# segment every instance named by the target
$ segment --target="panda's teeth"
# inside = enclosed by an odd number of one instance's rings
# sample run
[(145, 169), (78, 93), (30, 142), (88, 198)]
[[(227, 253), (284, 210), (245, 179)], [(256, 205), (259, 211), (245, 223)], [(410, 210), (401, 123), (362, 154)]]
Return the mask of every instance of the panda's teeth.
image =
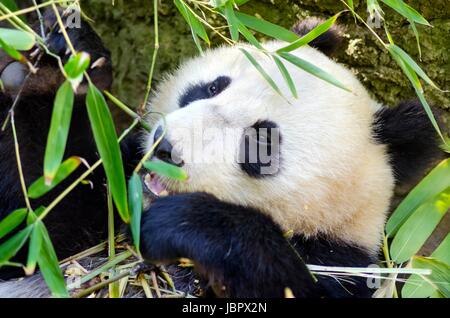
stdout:
[(144, 177), (144, 181), (145, 185), (149, 191), (153, 193), (156, 196), (167, 196), (168, 192), (158, 176), (154, 173), (149, 173)]

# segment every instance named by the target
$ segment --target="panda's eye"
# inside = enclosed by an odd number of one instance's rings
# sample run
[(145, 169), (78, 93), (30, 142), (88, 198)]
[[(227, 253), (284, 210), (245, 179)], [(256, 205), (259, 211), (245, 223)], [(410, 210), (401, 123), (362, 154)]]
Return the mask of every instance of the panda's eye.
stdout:
[(208, 88), (208, 92), (211, 97), (212, 97), (218, 94), (218, 87), (216, 81), (215, 81), (211, 83)]
[(214, 81), (207, 83), (200, 83), (189, 87), (179, 99), (179, 106), (182, 108), (195, 101), (200, 100), (212, 98), (218, 95), (222, 92), (229, 86), (231, 82), (231, 78), (227, 76), (218, 76)]

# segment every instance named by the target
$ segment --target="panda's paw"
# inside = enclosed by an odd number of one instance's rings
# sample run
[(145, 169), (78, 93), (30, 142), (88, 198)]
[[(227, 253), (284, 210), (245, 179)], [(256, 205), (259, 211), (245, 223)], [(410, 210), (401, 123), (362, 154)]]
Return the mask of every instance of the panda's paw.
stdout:
[[(73, 54), (73, 49), (77, 52), (84, 52), (90, 54), (91, 63), (88, 72), (93, 82), (101, 89), (109, 89), (112, 82), (112, 66), (110, 53), (104, 46), (102, 41), (89, 24), (81, 18), (81, 12), (69, 8), (67, 10), (59, 9), (59, 16), (61, 19), (59, 22), (54, 10), (48, 9), (44, 15), (44, 23), (46, 35), (46, 43), (49, 50), (60, 57), (63, 63), (66, 63)], [(65, 32), (63, 32), (60, 26), (61, 21), (65, 28)], [(68, 45), (65, 34), (66, 33), (70, 40)]]
[(188, 257), (185, 244), (190, 240), (188, 232), (186, 233), (187, 227), (195, 227), (189, 220), (189, 198), (176, 195), (172, 196), (158, 198), (153, 202), (148, 210), (143, 214), (141, 224), (141, 251), (143, 256), (147, 261), (159, 263), (173, 262), (182, 257)]
[[(91, 54), (93, 65), (101, 66), (110, 60), (110, 55), (108, 51), (104, 46), (101, 40), (89, 24), (81, 18), (81, 12), (69, 8), (67, 9), (58, 9), (59, 13), (60, 21), (53, 10), (47, 9), (44, 15), (44, 25), (46, 36), (47, 47), (55, 54), (61, 57), (64, 63), (72, 55), (71, 44), (77, 53), (81, 51)], [(64, 25), (66, 34), (68, 35), (71, 45), (66, 42), (66, 38), (60, 26), (60, 22)], [(33, 28), (38, 32), (37, 28), (42, 30), (42, 26), (39, 24)]]
[[(45, 48), (35, 46), (23, 54), (35, 67), (34, 72), (25, 64), (16, 61), (0, 49), (0, 76), (5, 88), (4, 94), (14, 97), (20, 91), (22, 95), (51, 95), (55, 93), (65, 79), (55, 55), (59, 57), (64, 65), (73, 54), (72, 48), (77, 52), (85, 52), (90, 55), (91, 63), (88, 72), (93, 83), (102, 90), (109, 89), (112, 82), (112, 65), (109, 51), (104, 46), (101, 40), (89, 24), (82, 19), (78, 11), (58, 9), (61, 21), (65, 26), (65, 33), (61, 31), (60, 24), (54, 11), (50, 8), (43, 13), (43, 24), (39, 20), (33, 27), (34, 31), (45, 38)], [(82, 94), (86, 93), (87, 82), (85, 80), (79, 87), (76, 94)], [(71, 45), (67, 43), (65, 34), (69, 37)]]

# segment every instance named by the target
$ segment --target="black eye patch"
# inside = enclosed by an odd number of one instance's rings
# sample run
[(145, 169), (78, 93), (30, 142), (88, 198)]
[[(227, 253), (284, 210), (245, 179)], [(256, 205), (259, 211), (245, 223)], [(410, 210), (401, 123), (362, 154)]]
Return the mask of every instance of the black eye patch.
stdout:
[(179, 106), (180, 108), (184, 107), (193, 102), (198, 100), (207, 99), (217, 96), (219, 94), (228, 87), (231, 82), (230, 78), (226, 76), (218, 76), (214, 81), (207, 83), (200, 83), (189, 87), (179, 99)]
[(281, 135), (278, 127), (274, 122), (267, 120), (259, 121), (250, 127), (246, 128), (242, 137), (239, 152), (239, 164), (241, 169), (248, 175), (255, 178), (260, 178), (273, 175), (276, 175), (280, 168), (280, 157)]

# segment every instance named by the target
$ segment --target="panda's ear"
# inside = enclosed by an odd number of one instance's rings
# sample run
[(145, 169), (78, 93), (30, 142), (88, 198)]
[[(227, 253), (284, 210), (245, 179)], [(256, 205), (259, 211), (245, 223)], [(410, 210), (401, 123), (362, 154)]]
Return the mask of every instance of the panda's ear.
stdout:
[[(342, 35), (343, 32), (341, 28), (335, 24), (325, 32), (310, 42), (309, 45), (319, 50), (326, 55), (330, 56), (341, 46), (343, 38)], [(312, 17), (298, 22), (293, 26), (291, 30), (295, 33), (301, 37), (308, 33), (317, 26), (321, 24), (326, 21), (324, 19)]]
[(423, 108), (419, 101), (414, 100), (402, 102), (397, 106), (393, 108), (385, 107), (380, 108), (375, 115), (373, 129), (375, 138), (379, 143), (386, 144), (388, 148), (388, 152), (397, 182), (400, 183), (414, 181), (414, 177), (420, 177), (428, 166), (439, 158), (443, 158), (443, 153), (438, 146), (438, 138), (435, 130)]

